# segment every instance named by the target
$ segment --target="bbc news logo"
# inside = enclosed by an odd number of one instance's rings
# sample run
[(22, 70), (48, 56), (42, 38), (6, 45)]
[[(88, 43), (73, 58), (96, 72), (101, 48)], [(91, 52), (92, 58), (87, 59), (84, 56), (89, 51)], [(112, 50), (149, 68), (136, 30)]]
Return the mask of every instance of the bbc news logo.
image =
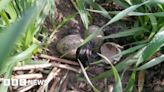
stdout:
[(4, 86), (20, 86), (33, 85), (41, 85), (46, 84), (46, 81), (44, 80), (35, 80), (34, 78), (34, 80), (20, 79), (4, 79), (3, 82)]

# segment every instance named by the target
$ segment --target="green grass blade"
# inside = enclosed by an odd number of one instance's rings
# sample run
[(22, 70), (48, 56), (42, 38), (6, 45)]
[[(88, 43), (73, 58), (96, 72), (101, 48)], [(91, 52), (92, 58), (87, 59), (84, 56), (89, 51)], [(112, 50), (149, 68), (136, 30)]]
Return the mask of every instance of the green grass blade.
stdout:
[(12, 22), (16, 22), (15, 21), (17, 17), (17, 14), (15, 9), (14, 8), (14, 7), (10, 2), (5, 9), (5, 11), (9, 14), (12, 21)]
[(122, 0), (111, 0), (114, 2), (118, 4), (124, 8), (130, 7), (129, 6), (127, 3)]
[[(136, 17), (141, 16), (150, 16), (150, 15), (158, 17), (164, 17), (164, 12), (160, 12), (150, 13), (136, 12), (130, 12), (129, 11), (128, 16), (138, 16)], [(114, 14), (114, 15), (119, 13), (120, 12), (122, 11), (109, 11), (109, 14)], [(96, 12), (100, 12), (102, 11), (95, 10), (91, 10), (89, 11)]]
[(126, 87), (125, 92), (132, 92), (133, 91), (134, 83), (135, 85), (136, 75), (136, 71), (133, 71), (130, 78)]
[(112, 66), (112, 70), (114, 75), (115, 81), (115, 85), (113, 91), (114, 92), (122, 92), (123, 88), (122, 90), (122, 85), (120, 77), (118, 72), (116, 68), (115, 67), (108, 58), (101, 54), (97, 54), (100, 56), (107, 61), (108, 61), (108, 63)]
[(126, 31), (122, 31), (114, 34), (110, 34), (112, 35), (102, 37), (102, 39), (115, 38), (125, 37), (130, 36), (141, 33), (143, 29), (144, 31), (144, 28), (140, 27), (135, 27), (137, 28), (133, 28)]
[(1, 10), (0, 15), (2, 19), (5, 23), (6, 26), (9, 26), (9, 20), (5, 12), (3, 10), (2, 12)]
[(82, 0), (76, 0), (76, 4), (73, 0), (71, 0), (74, 6), (79, 13), (82, 21), (84, 25), (84, 26), (86, 29), (87, 31), (88, 29), (89, 21), (88, 14), (89, 14), (87, 10), (86, 12), (85, 6), (85, 2)]
[(149, 0), (153, 3), (157, 3), (164, 4), (164, 0)]
[(133, 5), (131, 0), (125, 0), (129, 5)]
[(78, 58), (78, 61), (81, 67), (83, 73), (86, 79), (92, 88), (93, 88), (94, 92), (101, 92), (97, 89), (96, 88), (92, 83), (87, 74), (80, 60)]
[(23, 16), (21, 20), (10, 26), (8, 29), (3, 31), (0, 35), (1, 35), (0, 38), (0, 44), (1, 42), (0, 51), (0, 61), (4, 61), (1, 59), (4, 59), (8, 54), (8, 53), (11, 49), (19, 36), (22, 32), (26, 30), (28, 26), (31, 22), (32, 20), (33, 22), (33, 18), (35, 15), (36, 14), (32, 12), (35, 12), (37, 10), (36, 7), (34, 7), (32, 8), (26, 12), (25, 16)]
[[(35, 27), (34, 34), (35, 34), (40, 30), (41, 26), (45, 20), (48, 14), (49, 14), (50, 8), (50, 3), (52, 3), (48, 0), (43, 0), (41, 5), (37, 5), (41, 7), (39, 8), (38, 9), (38, 16), (36, 20), (38, 21), (36, 22), (35, 23)], [(37, 1), (37, 3), (38, 3), (42, 1)]]
[(54, 11), (56, 11), (56, 6), (54, 2), (54, 0), (50, 0), (49, 3), (50, 1), (50, 13), (52, 21), (52, 24), (55, 24), (55, 20), (56, 20), (54, 15), (56, 15)]
[(142, 70), (150, 68), (164, 61), (164, 55), (162, 55), (158, 57), (153, 59), (141, 66), (136, 69), (138, 70)]
[[(129, 58), (125, 60), (124, 60), (116, 65), (115, 68), (116, 66), (117, 71), (121, 71), (126, 68), (135, 63), (137, 60), (133, 59), (129, 59)], [(111, 77), (113, 74), (112, 70), (107, 70), (109, 71), (106, 71), (102, 73), (101, 73), (92, 79), (94, 80), (105, 79), (103, 78)], [(130, 56), (130, 58), (131, 58), (131, 57)]]
[(154, 13), (149, 13), (137, 12), (132, 12), (127, 15), (129, 16), (141, 16), (152, 15)]
[(151, 1), (146, 1), (140, 4), (134, 5), (120, 12), (116, 15), (107, 23), (99, 29), (97, 30), (86, 38), (82, 44), (83, 45), (90, 41), (91, 40), (98, 35), (99, 32), (100, 34), (100, 31), (104, 30), (102, 29), (109, 25), (125, 17), (131, 12), (132, 12), (141, 6), (150, 2)]
[(1, 70), (0, 68), (1, 71), (3, 65), (6, 63), (5, 60), (11, 50), (15, 44), (15, 43), (17, 40), (20, 34), (26, 31), (27, 31), (28, 28), (31, 22), (32, 23), (36, 18), (38, 13), (40, 13), (39, 9), (41, 8), (44, 3), (40, 3), (40, 5), (31, 7), (31, 8), (27, 10), (22, 18), (18, 21), (12, 25), (6, 30), (3, 31), (0, 35), (0, 44), (1, 42), (0, 51), (0, 61), (1, 61), (0, 66)]
[(155, 16), (158, 17), (164, 17), (164, 12), (157, 12), (152, 14)]
[(151, 15), (149, 16), (151, 23), (152, 27), (152, 31), (149, 37), (150, 40), (155, 34), (157, 30), (157, 20), (155, 16)]
[(117, 54), (114, 56), (112, 57), (117, 57), (121, 55), (123, 56), (134, 52), (144, 47), (146, 44), (143, 44), (135, 46), (123, 51), (119, 54)]
[(111, 17), (105, 9), (98, 4), (94, 2), (91, 0), (85, 0), (86, 3), (92, 6), (95, 10), (100, 11), (102, 12), (96, 12), (99, 13), (103, 16), (109, 19), (111, 19)]
[(0, 3), (0, 13), (2, 11), (11, 0), (1, 0)]
[[(115, 66), (118, 71), (123, 71), (121, 70), (128, 69), (126, 68), (133, 64), (137, 62), (137, 60), (143, 51), (143, 49), (139, 50), (137, 53), (136, 52), (134, 56), (133, 54), (129, 56), (124, 60), (119, 63)], [(100, 74), (93, 78), (93, 80), (97, 80), (102, 79), (109, 77), (113, 75), (112, 70), (107, 70), (109, 71), (106, 71)]]
[(164, 17), (164, 12), (160, 12), (150, 13), (136, 12), (132, 12), (127, 15), (129, 16), (150, 16), (150, 15), (158, 17)]
[(132, 12), (143, 5), (147, 4), (151, 1), (147, 1), (143, 2), (143, 3), (131, 6), (128, 8), (120, 12), (109, 21), (105, 26), (107, 26), (125, 17), (131, 12)]
[(161, 48), (164, 44), (164, 37), (163, 39), (164, 35), (164, 30), (162, 27), (161, 29), (154, 37), (149, 43), (146, 47), (143, 52), (140, 56), (140, 57), (137, 62), (136, 64), (137, 66), (143, 62), (144, 61), (149, 59), (154, 53), (160, 49), (160, 46)]
[(22, 61), (28, 58), (32, 55), (32, 52), (39, 46), (35, 44), (34, 44), (30, 46), (29, 47), (29, 48), (19, 54), (7, 59), (6, 62), (8, 62), (7, 65), (13, 64), (14, 62), (14, 64), (18, 62)]
[[(28, 49), (21, 53), (8, 59), (8, 60), (5, 61), (8, 62), (6, 67), (6, 65), (4, 65), (3, 71), (6, 71), (5, 76), (6, 79), (10, 79), (11, 77), (12, 72), (13, 68), (16, 63), (24, 60), (30, 57), (32, 53), (37, 47), (37, 46), (37, 45), (35, 44), (31, 45)], [(7, 90), (8, 86), (4, 86), (3, 83), (0, 85), (0, 92), (7, 92)], [(6, 68), (7, 67), (9, 68)]]
[(101, 30), (102, 32), (103, 27), (102, 27), (98, 29), (87, 37), (81, 44), (81, 46), (87, 43), (94, 38), (99, 34), (100, 34)]
[[(8, 69), (5, 74), (4, 78), (9, 79), (10, 79), (12, 74), (12, 70), (14, 65), (10, 65), (9, 67), (8, 65)], [(0, 86), (0, 92), (8, 92), (8, 86), (5, 86), (4, 84), (4, 80)]]

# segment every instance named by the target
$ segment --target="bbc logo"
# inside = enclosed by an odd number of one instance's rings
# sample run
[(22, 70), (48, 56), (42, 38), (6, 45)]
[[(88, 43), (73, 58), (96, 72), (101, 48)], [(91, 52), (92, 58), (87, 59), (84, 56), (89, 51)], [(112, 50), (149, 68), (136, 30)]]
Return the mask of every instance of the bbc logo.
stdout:
[(16, 79), (11, 79), (13, 80), (9, 79), (4, 79), (3, 82), (4, 86), (26, 86), (27, 82), (27, 80), (25, 79), (18, 79), (20, 80)]
[(4, 79), (3, 82), (4, 86), (20, 86), (33, 85), (42, 85), (46, 83), (48, 83), (44, 80), (35, 80), (34, 78), (34, 80), (20, 79)]

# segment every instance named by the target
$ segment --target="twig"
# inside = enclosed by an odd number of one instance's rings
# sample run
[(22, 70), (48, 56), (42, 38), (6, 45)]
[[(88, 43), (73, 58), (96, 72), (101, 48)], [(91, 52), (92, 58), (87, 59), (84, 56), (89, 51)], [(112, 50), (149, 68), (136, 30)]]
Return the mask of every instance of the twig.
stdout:
[(18, 75), (12, 76), (12, 79), (38, 79), (43, 78), (43, 75), (39, 73), (37, 74), (28, 74)]
[(81, 73), (79, 72), (81, 71), (68, 65), (61, 64), (55, 63), (53, 62), (52, 64), (56, 67), (57, 67), (69, 70), (73, 71), (77, 73)]
[(77, 62), (69, 60), (58, 58), (56, 57), (43, 54), (41, 54), (40, 57), (43, 58), (44, 58), (57, 61), (60, 62), (72, 65), (80, 66), (79, 65)]
[(38, 92), (44, 92), (44, 90), (48, 84), (49, 84), (51, 80), (57, 76), (61, 70), (62, 69), (59, 69), (55, 67), (54, 67), (50, 74), (48, 76), (46, 80), (45, 79), (46, 83), (45, 83), (41, 86), (40, 87), (37, 91)]
[(57, 84), (60, 80), (59, 78), (54, 78), (54, 81), (51, 87), (50, 88), (49, 92), (54, 92), (55, 89)]
[(61, 88), (61, 91), (59, 92), (66, 92), (69, 79), (68, 77), (70, 76), (66, 76), (66, 79), (65, 79), (63, 84)]
[(19, 67), (14, 67), (14, 71), (23, 70), (28, 70), (42, 68), (47, 68), (52, 66), (52, 64), (50, 63), (48, 63), (46, 64), (33, 65), (26, 65)]
[(30, 89), (36, 85), (29, 85), (24, 87), (19, 88), (17, 92), (25, 92), (29, 90)]

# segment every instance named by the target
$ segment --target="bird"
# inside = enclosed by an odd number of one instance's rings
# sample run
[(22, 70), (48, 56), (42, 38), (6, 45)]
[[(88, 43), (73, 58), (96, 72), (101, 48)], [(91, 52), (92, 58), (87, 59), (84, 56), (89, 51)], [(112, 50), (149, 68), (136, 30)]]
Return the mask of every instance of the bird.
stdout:
[(95, 60), (99, 59), (100, 58), (96, 51), (95, 52), (93, 48), (94, 46), (95, 45), (93, 41), (91, 41), (89, 42), (88, 43), (84, 45), (79, 47), (76, 52), (76, 59), (79, 59), (83, 65), (85, 67), (91, 65), (89, 64)]

